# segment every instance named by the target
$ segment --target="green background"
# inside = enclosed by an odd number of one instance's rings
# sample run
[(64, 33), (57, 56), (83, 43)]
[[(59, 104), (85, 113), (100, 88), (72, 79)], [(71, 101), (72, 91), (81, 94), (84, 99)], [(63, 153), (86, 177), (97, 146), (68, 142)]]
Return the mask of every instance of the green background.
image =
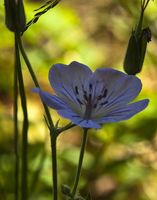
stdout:
[[(101, 130), (90, 130), (88, 144), (83, 166), (82, 175), (79, 186), (81, 195), (86, 196), (89, 192), (94, 200), (157, 200), (157, 96), (157, 1), (151, 1), (145, 13), (144, 27), (150, 26), (152, 33), (152, 41), (148, 44), (148, 48), (142, 72), (138, 76), (144, 85), (138, 99), (149, 98), (150, 100), (149, 106), (142, 112), (131, 119), (123, 122), (108, 124), (104, 125)], [(64, 1), (41, 17), (37, 23), (33, 25), (24, 33), (23, 38), (24, 45), (39, 82), (43, 89), (48, 91), (52, 90), (48, 81), (48, 72), (51, 66), (55, 63), (63, 63), (68, 64), (74, 60), (81, 62), (89, 66), (93, 70), (100, 67), (111, 67), (119, 70), (123, 70), (123, 61), (129, 37), (137, 22), (139, 17), (140, 1), (134, 0), (98, 0), (74, 1), (67, 0)], [(2, 0), (0, 3), (0, 200), (12, 200), (14, 187), (14, 159), (13, 117), (12, 113), (13, 107), (13, 77), (14, 55), (14, 42), (13, 34), (5, 27), (4, 20), (4, 6)], [(34, 85), (23, 61), (22, 62), (23, 71), (27, 96), (28, 109), (30, 125), (29, 130), (29, 147), (28, 151), (29, 177), (29, 200), (48, 200), (52, 199), (51, 192), (52, 179), (51, 174), (51, 156), (49, 134), (43, 119), (43, 115), (44, 111), (39, 97), (31, 91)], [(82, 133), (81, 128), (77, 127), (63, 133), (59, 138), (57, 146), (58, 152), (58, 169), (59, 185), (64, 184), (72, 186), (76, 169)], [(25, 1), (25, 8), (28, 21), (33, 18), (34, 14), (33, 10), (41, 6), (43, 1)], [(60, 125), (64, 125), (69, 121), (59, 117), (56, 112), (51, 110), (52, 116), (55, 122), (60, 118)], [(19, 127), (21, 131), (22, 119), (22, 113), (19, 107)], [(18, 148), (21, 149), (21, 142)], [(60, 199), (64, 199), (63, 195)]]

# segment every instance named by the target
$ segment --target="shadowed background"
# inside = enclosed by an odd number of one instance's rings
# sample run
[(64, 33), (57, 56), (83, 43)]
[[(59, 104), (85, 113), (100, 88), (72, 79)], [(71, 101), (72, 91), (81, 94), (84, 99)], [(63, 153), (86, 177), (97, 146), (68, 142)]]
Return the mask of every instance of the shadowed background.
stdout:
[[(131, 119), (123, 122), (108, 124), (104, 125), (101, 130), (90, 130), (87, 150), (83, 166), (82, 175), (80, 182), (80, 191), (83, 195), (90, 193), (94, 200), (157, 200), (157, 195), (156, 191), (157, 185), (157, 88), (157, 5), (157, 1), (150, 1), (145, 14), (144, 25), (150, 27), (152, 32), (152, 40), (148, 45), (148, 49), (144, 65), (142, 72), (137, 76), (141, 78), (143, 85), (143, 89), (138, 99), (149, 98), (150, 102), (148, 108)], [(138, 20), (139, 14), (139, 1), (135, 0), (113, 0), (85, 1), (68, 0), (60, 2), (60, 4), (41, 17), (37, 23), (33, 25), (24, 33), (23, 37), (24, 45), (39, 82), (43, 89), (50, 91), (52, 90), (48, 81), (48, 71), (53, 64), (58, 62), (68, 64), (74, 60), (81, 62), (89, 66), (94, 70), (100, 67), (110, 67), (123, 70), (123, 61), (129, 37)], [(3, 2), (0, 2), (0, 200), (13, 200), (14, 178), (14, 167), (13, 118), (12, 113), (13, 107), (13, 68), (14, 60), (13, 35), (6, 28), (4, 24), (4, 7)], [(51, 166), (49, 134), (43, 119), (43, 115), (44, 111), (39, 97), (31, 91), (34, 85), (23, 61), (22, 63), (27, 99), (30, 125), (29, 132), (29, 193), (30, 199), (43, 200), (47, 200), (52, 199), (51, 194)], [(58, 144), (58, 175), (60, 184), (65, 184), (72, 186), (75, 174), (82, 132), (81, 128), (76, 127), (65, 132), (59, 137)], [(24, 2), (28, 22), (34, 16), (33, 10), (41, 6), (44, 1), (29, 1)], [(57, 121), (59, 117), (56, 112), (51, 110), (54, 121)], [(19, 127), (22, 120), (21, 110), (19, 108)], [(69, 120), (60, 119), (60, 125), (66, 124)]]

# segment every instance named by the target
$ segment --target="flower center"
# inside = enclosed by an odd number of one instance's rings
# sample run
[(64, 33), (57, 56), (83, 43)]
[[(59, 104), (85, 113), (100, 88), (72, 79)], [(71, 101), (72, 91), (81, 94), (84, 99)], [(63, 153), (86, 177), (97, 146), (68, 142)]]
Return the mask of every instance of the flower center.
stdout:
[(86, 90), (82, 84), (81, 88), (78, 88), (78, 86), (75, 86), (74, 89), (76, 96), (76, 98), (81, 107), (83, 107), (84, 112), (83, 113), (83, 119), (91, 119), (92, 113), (93, 111), (97, 112), (96, 111), (100, 110), (103, 106), (107, 104), (109, 102), (106, 99), (108, 91), (102, 84), (97, 84), (99, 83), (98, 80), (94, 86), (90, 83), (88, 87), (87, 86)]

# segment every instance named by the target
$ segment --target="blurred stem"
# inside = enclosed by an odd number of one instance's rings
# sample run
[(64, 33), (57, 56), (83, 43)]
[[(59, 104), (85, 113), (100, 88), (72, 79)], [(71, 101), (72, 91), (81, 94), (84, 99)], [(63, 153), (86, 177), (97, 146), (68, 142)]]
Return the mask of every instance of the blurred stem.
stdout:
[(77, 189), (80, 176), (81, 172), (82, 166), (84, 155), (86, 144), (87, 143), (88, 129), (86, 128), (84, 128), (83, 138), (82, 141), (80, 153), (78, 166), (76, 175), (73, 188), (72, 191), (72, 199), (75, 198), (76, 193)]
[(19, 188), (19, 160), (18, 143), (19, 138), (18, 131), (18, 85), (17, 68), (17, 60), (16, 55), (15, 53), (15, 57), (14, 74), (14, 112), (13, 110), (14, 114), (14, 143), (15, 159), (15, 183), (14, 190), (15, 200), (18, 200)]
[(36, 189), (38, 185), (39, 182), (40, 184), (39, 178), (44, 166), (46, 157), (46, 153), (44, 145), (43, 145), (41, 149), (42, 151), (39, 163), (37, 168), (32, 177), (32, 180), (30, 184), (30, 191), (29, 191), (32, 196), (33, 196), (33, 195), (36, 191)]
[(53, 196), (53, 200), (57, 200), (58, 198), (58, 185), (57, 170), (57, 154), (56, 145), (57, 139), (56, 135), (54, 131), (52, 131), (50, 132), (51, 146), (52, 162), (52, 175), (53, 187), (52, 192)]
[[(37, 79), (32, 67), (30, 62), (24, 49), (21, 38), (19, 35), (17, 39), (18, 40), (19, 48), (23, 57), (24, 60), (27, 66), (33, 81), (35, 85), (35, 86), (40, 88), (40, 86)], [(54, 124), (51, 117), (48, 107), (43, 103), (43, 104), (45, 111), (49, 124), (49, 125), (51, 129), (54, 128)]]
[(16, 63), (18, 78), (19, 84), (19, 88), (21, 100), (22, 109), (23, 113), (23, 119), (22, 136), (22, 168), (21, 185), (21, 200), (27, 200), (27, 192), (28, 188), (27, 179), (27, 155), (28, 137), (28, 120), (27, 105), (25, 91), (23, 77), (22, 73), (20, 57), (19, 52), (18, 42), (17, 37), (18, 39), (18, 33), (15, 33), (15, 47)]

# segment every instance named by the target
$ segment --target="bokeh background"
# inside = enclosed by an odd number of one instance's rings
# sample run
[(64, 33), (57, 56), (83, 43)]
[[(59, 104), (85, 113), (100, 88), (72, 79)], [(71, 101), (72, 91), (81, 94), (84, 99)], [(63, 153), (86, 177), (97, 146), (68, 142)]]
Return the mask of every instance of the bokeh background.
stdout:
[[(157, 94), (157, 1), (150, 1), (149, 5), (146, 11), (145, 16), (144, 25), (150, 27), (152, 32), (152, 40), (148, 45), (148, 49), (142, 72), (137, 76), (141, 78), (143, 85), (143, 89), (138, 99), (149, 98), (150, 102), (148, 108), (131, 119), (123, 122), (109, 124), (105, 124), (100, 130), (91, 130), (89, 134), (89, 138), (79, 186), (81, 195), (86, 196), (89, 192), (94, 200), (157, 200), (157, 194)], [(24, 45), (39, 82), (43, 89), (51, 91), (48, 79), (48, 72), (52, 64), (59, 62), (67, 64), (74, 60), (81, 62), (91, 67), (92, 71), (100, 67), (111, 67), (119, 70), (123, 70), (123, 61), (129, 37), (137, 22), (139, 17), (140, 0), (85, 0), (72, 0), (65, 0), (40, 18), (38, 22), (30, 27), (23, 35), (23, 39)], [(4, 9), (3, 1), (0, 2), (0, 200), (13, 200), (14, 178), (14, 162), (13, 117), (12, 113), (13, 107), (13, 79), (14, 47), (13, 34), (7, 30), (4, 24)], [(34, 85), (23, 61), (22, 63), (27, 99), (30, 125), (29, 130), (29, 194), (30, 200), (52, 200), (51, 191), (52, 180), (51, 175), (51, 159), (49, 134), (43, 118), (44, 111), (39, 97), (31, 91)], [(58, 175), (60, 184), (65, 184), (72, 186), (75, 174), (77, 164), (82, 132), (81, 128), (77, 127), (63, 133), (59, 138), (57, 147), (58, 151)], [(41, 6), (44, 1), (30, 0), (24, 1), (28, 21), (33, 18), (34, 14), (33, 10)], [(51, 110), (52, 116), (55, 122), (60, 118), (60, 125), (65, 125), (68, 121), (59, 117), (56, 112)], [(19, 128), (21, 128), (22, 116), (20, 107), (19, 110)], [(60, 199), (64, 199), (63, 195)]]

